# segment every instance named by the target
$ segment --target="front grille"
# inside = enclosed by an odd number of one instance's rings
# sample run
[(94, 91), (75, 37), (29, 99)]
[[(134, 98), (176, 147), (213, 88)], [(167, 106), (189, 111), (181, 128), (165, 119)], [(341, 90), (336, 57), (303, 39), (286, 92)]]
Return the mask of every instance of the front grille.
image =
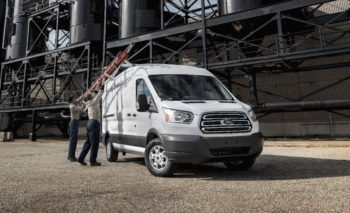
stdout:
[(215, 156), (224, 156), (235, 155), (244, 154), (248, 154), (250, 150), (250, 147), (228, 147), (226, 148), (217, 148), (209, 149), (212, 155)]
[(201, 121), (201, 125), (200, 127), (202, 131), (203, 132), (208, 134), (212, 133), (239, 133), (250, 132), (252, 128), (251, 122), (250, 121), (246, 114), (241, 112), (231, 112), (229, 113), (212, 113), (204, 114)]

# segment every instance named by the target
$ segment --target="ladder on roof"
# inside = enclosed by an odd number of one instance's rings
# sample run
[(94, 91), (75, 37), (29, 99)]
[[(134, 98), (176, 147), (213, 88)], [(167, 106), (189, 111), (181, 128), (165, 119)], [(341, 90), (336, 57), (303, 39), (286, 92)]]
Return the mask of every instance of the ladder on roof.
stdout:
[[(134, 44), (132, 43), (128, 45), (128, 47), (123, 51), (118, 53), (116, 57), (114, 57), (112, 61), (110, 63), (101, 73), (98, 78), (94, 81), (90, 87), (82, 96), (78, 98), (79, 101), (84, 99), (88, 94), (91, 94), (95, 92), (97, 88), (96, 88), (98, 83), (102, 83), (107, 78), (114, 75), (118, 71), (121, 66), (127, 59), (129, 55), (128, 55), (131, 50), (134, 46)], [(100, 84), (101, 86), (103, 85), (101, 84)]]

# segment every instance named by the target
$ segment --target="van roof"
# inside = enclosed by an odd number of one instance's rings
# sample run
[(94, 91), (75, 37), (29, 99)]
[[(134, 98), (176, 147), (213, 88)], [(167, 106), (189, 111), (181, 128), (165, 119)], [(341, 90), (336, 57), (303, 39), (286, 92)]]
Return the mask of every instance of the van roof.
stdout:
[(177, 75), (195, 75), (210, 76), (214, 76), (208, 70), (191, 66), (181, 65), (161, 64), (140, 64), (142, 65), (137, 65), (128, 69), (127, 72), (130, 71), (136, 71), (141, 69), (142, 70), (146, 71), (148, 75), (160, 75), (164, 74)]

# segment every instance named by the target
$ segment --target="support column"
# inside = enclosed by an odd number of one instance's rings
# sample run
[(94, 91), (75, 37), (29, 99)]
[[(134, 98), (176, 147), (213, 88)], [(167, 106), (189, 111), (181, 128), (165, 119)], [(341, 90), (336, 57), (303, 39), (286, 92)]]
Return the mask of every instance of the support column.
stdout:
[(278, 35), (279, 51), (280, 54), (284, 54), (285, 52), (285, 47), (283, 35), (285, 34), (283, 34), (282, 17), (280, 12), (278, 12), (276, 18), (277, 16), (277, 21)]
[(59, 23), (60, 13), (59, 8), (55, 9), (54, 12), (56, 12), (56, 33), (55, 37), (56, 35), (55, 42), (55, 49), (58, 49), (59, 47)]
[(251, 72), (251, 74), (249, 76), (250, 92), (250, 99), (249, 104), (253, 106), (257, 106), (258, 104), (257, 88), (256, 85), (256, 74), (255, 72)]
[(22, 87), (21, 102), (21, 106), (24, 107), (25, 105), (26, 88), (27, 86), (27, 67), (28, 61), (24, 61), (23, 64), (24, 62), (24, 75)]
[(165, 0), (161, 0), (161, 29), (164, 29), (164, 12)]
[(186, 11), (185, 14), (185, 22), (187, 25), (189, 17), (188, 12), (188, 8), (189, 10), (188, 5), (188, 0), (184, 0), (184, 7)]
[(36, 112), (34, 109), (32, 112), (32, 121), (31, 132), (29, 136), (29, 140), (33, 142), (36, 141), (37, 137), (36, 132)]
[(17, 138), (17, 130), (18, 130), (15, 119), (16, 119), (16, 113), (8, 113), (9, 121), (9, 125), (7, 130), (5, 131), (9, 131), (13, 132), (14, 139), (15, 138)]
[(150, 63), (153, 63), (153, 40), (150, 40), (149, 45), (149, 51), (150, 59)]
[(203, 67), (206, 68), (207, 68), (207, 47), (206, 30), (206, 26), (205, 9), (205, 0), (201, 0), (202, 12), (202, 38), (203, 54)]
[[(53, 75), (52, 88), (52, 97), (56, 97), (57, 81), (57, 56), (58, 58), (57, 53), (55, 53), (51, 56), (54, 57), (54, 71)], [(52, 98), (52, 102), (54, 105), (55, 101), (55, 98)]]
[(90, 86), (91, 82), (91, 47), (90, 49), (91, 45), (90, 47), (91, 44), (90, 44), (86, 46), (85, 45), (85, 50), (86, 48), (88, 52), (87, 56), (88, 54), (87, 59), (87, 73), (86, 84), (86, 88), (87, 90)]
[(0, 103), (2, 99), (2, 92), (4, 77), (4, 73), (5, 75), (4, 71), (4, 67), (2, 64), (0, 74)]
[(106, 60), (106, 46), (107, 32), (106, 27), (107, 29), (107, 10), (108, 4), (107, 0), (104, 0), (104, 22), (103, 31), (103, 35), (101, 36), (103, 36), (102, 40), (103, 38), (102, 59), (102, 63), (101, 63), (102, 65), (101, 70), (103, 70), (105, 66)]

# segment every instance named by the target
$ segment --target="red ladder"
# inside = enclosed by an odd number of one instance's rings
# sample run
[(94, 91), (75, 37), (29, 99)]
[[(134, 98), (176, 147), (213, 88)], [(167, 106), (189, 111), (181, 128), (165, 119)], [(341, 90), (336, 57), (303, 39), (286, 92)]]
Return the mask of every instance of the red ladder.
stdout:
[(112, 76), (119, 68), (125, 61), (128, 57), (130, 55), (128, 55), (132, 48), (133, 48), (134, 44), (132, 43), (133, 44), (129, 44), (128, 46), (123, 52), (119, 52), (117, 55), (110, 63), (101, 73), (97, 79), (93, 82), (91, 86), (78, 100), (83, 100), (88, 94), (92, 94), (96, 89), (98, 82), (102, 87), (102, 84), (101, 83), (105, 81), (108, 76)]

